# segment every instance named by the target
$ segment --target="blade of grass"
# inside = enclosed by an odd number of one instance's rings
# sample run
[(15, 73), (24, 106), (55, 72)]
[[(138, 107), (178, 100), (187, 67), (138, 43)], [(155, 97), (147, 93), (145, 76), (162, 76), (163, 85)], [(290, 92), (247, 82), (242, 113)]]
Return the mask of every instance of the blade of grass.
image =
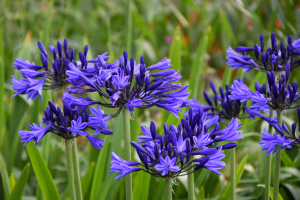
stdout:
[(3, 187), (4, 191), (4, 195), (5, 199), (8, 199), (9, 195), (11, 191), (10, 183), (9, 181), (9, 177), (6, 169), (5, 164), (2, 157), (0, 157), (0, 172), (1, 174)]
[(34, 147), (34, 146), (33, 142), (29, 142), (26, 146), (32, 165), (36, 176), (40, 187), (44, 198), (47, 200), (55, 200), (60, 199), (56, 188), (50, 173), (43, 159), (41, 154), (38, 149), (39, 148)]
[[(240, 163), (239, 161), (239, 165), (236, 170), (235, 182), (236, 180), (235, 186), (237, 186), (239, 182), (239, 181), (241, 178), (244, 171), (245, 163), (246, 165), (248, 156), (245, 156), (241, 161)], [(220, 200), (225, 200), (230, 199), (230, 192), (231, 182), (229, 182), (224, 190), (221, 195), (219, 199)]]
[(16, 183), (14, 188), (12, 190), (9, 196), (8, 200), (21, 200), (22, 198), (26, 183), (28, 178), (30, 167), (30, 163), (28, 163), (24, 168), (21, 173)]

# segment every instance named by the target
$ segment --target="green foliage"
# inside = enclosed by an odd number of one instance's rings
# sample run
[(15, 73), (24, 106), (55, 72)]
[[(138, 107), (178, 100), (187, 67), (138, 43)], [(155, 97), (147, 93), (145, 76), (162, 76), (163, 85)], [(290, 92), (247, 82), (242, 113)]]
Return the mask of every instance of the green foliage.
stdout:
[[(154, 64), (165, 57), (169, 58), (175, 69), (179, 69), (183, 78), (182, 85), (188, 85), (191, 96), (205, 105), (202, 92), (207, 90), (208, 96), (212, 95), (208, 81), (213, 81), (217, 88), (231, 83), (237, 78), (244, 77), (245, 83), (253, 89), (255, 80), (261, 83), (267, 82), (265, 74), (251, 71), (245, 74), (240, 70), (234, 71), (226, 66), (226, 50), (229, 46), (252, 46), (259, 41), (259, 34), (266, 34), (266, 46), (270, 41), (270, 33), (274, 31), (279, 40), (286, 42), (286, 36), (291, 34), (293, 39), (300, 38), (300, 10), (298, 1), (269, 1), (265, 0), (245, 1), (197, 1), (189, 0), (183, 1), (159, 0), (153, 1), (131, 0), (94, 1), (90, 0), (44, 1), (11, 1), (5, 0), (0, 3), (0, 170), (1, 174), (0, 189), (0, 199), (11, 199), (38, 197), (38, 199), (67, 199), (68, 195), (67, 171), (61, 138), (48, 134), (36, 148), (31, 143), (27, 145), (28, 152), (21, 144), (18, 130), (28, 130), (27, 124), (40, 123), (43, 110), (50, 99), (61, 106), (62, 87), (54, 91), (44, 91), (44, 102), (25, 100), (25, 96), (12, 98), (11, 74), (20, 79), (19, 72), (13, 69), (13, 58), (19, 58), (40, 64), (39, 58), (40, 53), (36, 44), (39, 39), (45, 46), (56, 45), (57, 40), (63, 41), (64, 37), (69, 38), (69, 47), (74, 47), (76, 55), (83, 50), (84, 44), (89, 43), (88, 57), (92, 58), (107, 51), (112, 62), (126, 49), (137, 61), (143, 53), (147, 67)], [(110, 136), (96, 136), (105, 139), (104, 149), (94, 150), (84, 137), (77, 140), (83, 193), (84, 199), (125, 199), (124, 179), (114, 180), (115, 174), (108, 174), (112, 151), (124, 158), (124, 145), (122, 119), (118, 117), (109, 121), (108, 126), (115, 133)], [(236, 159), (242, 162), (237, 162), (237, 199), (263, 199), (263, 188), (257, 185), (264, 182), (264, 154), (258, 144), (261, 130), (259, 120), (254, 122), (246, 119), (241, 121), (244, 139), (238, 143)], [(226, 168), (220, 177), (206, 170), (200, 170), (194, 175), (197, 199), (228, 199), (230, 183), (230, 169)], [(280, 193), (283, 199), (296, 199), (300, 188), (300, 153), (297, 148), (290, 151), (283, 151), (281, 158), (282, 163)], [(177, 125), (179, 121), (174, 116), (159, 108), (153, 108), (136, 112), (131, 121), (131, 139), (137, 141), (136, 137), (141, 134), (140, 124), (149, 125), (150, 120), (157, 122), (158, 133), (162, 134), (164, 122)], [(133, 173), (133, 199), (164, 199), (164, 180), (158, 180), (143, 172)], [(178, 185), (172, 186), (177, 199), (187, 199), (186, 181), (177, 179)], [(286, 118), (294, 122), (297, 118), (295, 111), (288, 111)], [(291, 72), (291, 78), (300, 82), (300, 75)], [(229, 166), (228, 153), (225, 162)], [(32, 169), (26, 164), (31, 161)], [(107, 108), (106, 113), (113, 112)], [(137, 157), (133, 153), (131, 158)], [(38, 184), (42, 190), (37, 189)], [(182, 117), (185, 111), (179, 115)]]

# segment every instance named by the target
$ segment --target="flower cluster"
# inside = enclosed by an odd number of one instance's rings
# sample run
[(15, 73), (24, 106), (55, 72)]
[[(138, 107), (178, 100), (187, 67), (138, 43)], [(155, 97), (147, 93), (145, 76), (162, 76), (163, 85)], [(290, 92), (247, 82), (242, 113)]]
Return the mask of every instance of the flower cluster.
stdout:
[[(79, 71), (89, 71), (88, 66), (91, 64), (86, 60), (86, 56), (88, 51), (88, 46), (86, 45), (84, 49), (84, 53), (79, 52), (80, 61), (75, 61), (75, 52), (73, 48), (69, 51), (67, 39), (64, 39), (64, 49), (62, 49), (62, 45), (58, 40), (57, 44), (57, 48), (53, 46), (49, 46), (49, 49), (52, 54), (53, 59), (52, 61), (50, 57), (41, 42), (38, 42), (38, 46), (41, 52), (40, 58), (42, 65), (37, 65), (28, 61), (24, 61), (20, 59), (15, 59), (15, 65), (14, 69), (20, 70), (22, 78), (23, 79), (19, 80), (12, 75), (12, 81), (14, 85), (13, 89), (17, 91), (14, 96), (21, 94), (22, 95), (27, 94), (27, 98), (35, 99), (38, 95), (40, 97), (40, 101), (42, 101), (42, 90), (47, 90), (65, 86), (69, 85), (68, 84), (66, 71), (69, 70), (70, 63), (74, 67)], [(105, 61), (109, 58), (104, 53), (102, 57)], [(52, 70), (48, 65), (48, 62), (50, 62), (52, 66)]]
[(231, 88), (231, 95), (228, 97), (233, 100), (240, 100), (241, 102), (245, 102), (249, 100), (252, 100), (251, 108), (262, 110), (266, 109), (277, 110), (282, 110), (294, 108), (300, 106), (299, 102), (300, 100), (300, 95), (298, 91), (298, 86), (297, 82), (293, 82), (292, 85), (287, 83), (289, 78), (290, 68), (288, 62), (285, 67), (285, 75), (281, 75), (277, 84), (275, 81), (275, 72), (273, 71), (267, 72), (268, 85), (263, 84), (261, 87), (257, 81), (255, 84), (255, 92), (252, 92), (243, 82), (235, 81)]
[[(208, 105), (208, 106), (203, 105), (199, 103), (194, 99), (190, 100), (190, 105), (193, 110), (196, 111), (199, 109), (201, 109), (208, 114), (208, 118), (209, 117), (219, 116), (220, 121), (226, 120), (230, 120), (233, 118), (243, 119), (249, 117), (252, 121), (256, 117), (263, 117), (257, 110), (251, 109), (246, 106), (246, 102), (242, 102), (238, 100), (233, 100), (229, 98), (229, 95), (231, 95), (231, 91), (228, 85), (226, 83), (225, 89), (225, 93), (222, 87), (219, 88), (219, 95), (217, 92), (213, 83), (211, 82), (209, 83), (214, 94), (213, 102), (204, 90), (203, 94)], [(239, 82), (243, 82), (243, 78), (236, 80)]]
[[(270, 123), (275, 129), (276, 130), (278, 134), (275, 133), (271, 134), (266, 131), (261, 133), (262, 135), (261, 141), (259, 144), (263, 147), (262, 150), (267, 150), (267, 157), (270, 153), (274, 154), (277, 151), (279, 151), (285, 148), (287, 149), (291, 149), (295, 147), (300, 148), (300, 137), (297, 137), (296, 135), (297, 123), (295, 122), (294, 122), (291, 127), (289, 131), (289, 129), (283, 121), (281, 126), (275, 123)], [(298, 108), (298, 119), (299, 121), (300, 119), (300, 108)], [(300, 132), (300, 127), (298, 124), (298, 131)], [(300, 124), (300, 120), (298, 123), (299, 124)]]
[(103, 148), (104, 141), (88, 134), (84, 129), (90, 128), (96, 131), (93, 133), (96, 135), (99, 133), (110, 135), (113, 132), (107, 129), (106, 128), (106, 122), (110, 119), (110, 115), (105, 115), (98, 105), (98, 109), (90, 108), (93, 115), (89, 115), (88, 111), (84, 110), (80, 111), (74, 110), (74, 106), (70, 104), (63, 104), (63, 113), (60, 107), (56, 108), (53, 102), (49, 101), (49, 107), (46, 108), (42, 122), (45, 126), (44, 128), (41, 123), (39, 127), (37, 124), (29, 125), (31, 131), (27, 131), (21, 130), (19, 132), (21, 139), (25, 146), (28, 142), (35, 141), (35, 146), (47, 133), (51, 132), (60, 137), (66, 139), (71, 139), (79, 136), (83, 136), (87, 137), (87, 138), (94, 148), (98, 149)]
[[(284, 45), (282, 41), (280, 44), (280, 51), (276, 39), (275, 33), (271, 33), (271, 47), (267, 49), (264, 46), (264, 37), (262, 34), (260, 37), (260, 46), (256, 44), (252, 47), (244, 47), (240, 46), (235, 48), (235, 52), (230, 46), (227, 51), (228, 55), (227, 57), (228, 61), (227, 63), (229, 67), (233, 67), (233, 69), (242, 68), (246, 72), (252, 69), (265, 72), (268, 71), (284, 71), (287, 63), (290, 65), (290, 69), (292, 70), (296, 68), (300, 65), (300, 59), (295, 61), (294, 58), (300, 56), (300, 41), (299, 39), (292, 42), (291, 36), (288, 36), (287, 41), (288, 43), (286, 47)], [(248, 55), (247, 52), (254, 52), (255, 59)], [(238, 52), (242, 52), (242, 54), (236, 53)]]
[(92, 102), (92, 100), (86, 101), (86, 105), (98, 104), (110, 108), (119, 108), (113, 116), (113, 117), (117, 116), (122, 109), (127, 108), (132, 113), (135, 108), (148, 108), (154, 106), (166, 109), (178, 118), (177, 112), (183, 112), (178, 108), (188, 106), (188, 102), (186, 99), (189, 95), (187, 91), (188, 85), (182, 88), (181, 83), (174, 83), (181, 79), (181, 74), (173, 69), (171, 69), (170, 60), (165, 58), (156, 64), (148, 67), (146, 67), (143, 56), (141, 56), (139, 65), (132, 57), (128, 60), (127, 52), (125, 50), (123, 54), (119, 59), (112, 63), (106, 63), (104, 55), (100, 55), (95, 59), (91, 60), (94, 64), (88, 71), (80, 70), (73, 64), (69, 62), (69, 70), (66, 72), (68, 76), (67, 80), (74, 86), (69, 89), (69, 94), (65, 93), (71, 101), (75, 101), (70, 94), (81, 94), (87, 92), (98, 92), (102, 100), (102, 101)]
[(165, 135), (158, 135), (156, 131), (155, 123), (151, 121), (150, 130), (145, 126), (140, 127), (144, 135), (138, 137), (142, 146), (132, 141), (131, 144), (136, 150), (141, 162), (131, 162), (123, 160), (122, 158), (113, 153), (112, 157), (113, 159), (110, 173), (111, 172), (121, 173), (115, 178), (117, 179), (122, 177), (129, 173), (142, 170), (154, 176), (169, 179), (195, 172), (203, 167), (217, 174), (221, 174), (217, 170), (221, 169), (225, 167), (225, 163), (220, 160), (225, 157), (224, 156), (222, 149), (228, 149), (236, 147), (236, 143), (229, 143), (222, 146), (218, 146), (217, 143), (223, 141), (234, 141), (241, 140), (240, 136), (243, 131), (236, 130), (242, 125), (237, 123), (237, 119), (232, 119), (225, 129), (219, 130), (218, 116), (210, 119), (207, 118), (207, 114), (200, 110), (194, 114), (191, 108), (187, 117), (181, 120), (181, 123), (177, 126), (164, 124), (164, 131)]

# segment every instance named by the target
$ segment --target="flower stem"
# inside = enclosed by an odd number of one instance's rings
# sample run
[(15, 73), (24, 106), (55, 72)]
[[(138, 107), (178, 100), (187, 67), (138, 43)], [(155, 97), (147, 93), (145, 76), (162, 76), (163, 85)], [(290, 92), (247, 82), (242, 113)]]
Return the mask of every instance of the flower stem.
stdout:
[[(266, 165), (266, 169), (265, 186), (265, 195), (264, 199), (267, 200), (269, 200), (270, 196), (270, 186), (271, 176), (272, 164), (271, 166), (272, 162), (272, 154), (270, 155), (266, 158), (267, 160)], [(270, 110), (270, 118), (273, 118), (274, 113), (275, 112)], [(268, 132), (271, 133), (272, 133), (272, 127), (273, 126), (269, 125)]]
[(172, 195), (171, 180), (169, 179), (165, 179), (165, 186), (166, 200), (172, 200)]
[(76, 138), (72, 139), (72, 140), (74, 144), (72, 144), (72, 158), (74, 174), (75, 180), (74, 178), (75, 183), (76, 199), (77, 200), (82, 200), (82, 190), (81, 186), (80, 173), (78, 160), (77, 149)]
[(231, 200), (235, 200), (235, 184), (236, 186), (235, 181), (235, 148), (233, 148), (229, 151), (231, 151), (231, 155), (230, 159), (231, 165), (231, 177), (230, 175), (231, 183)]
[[(280, 151), (276, 151), (275, 164), (275, 168), (274, 183), (274, 187), (273, 200), (278, 200), (279, 192), (280, 173), (281, 152)], [(278, 110), (277, 111), (277, 124), (281, 125), (282, 123), (282, 111)]]
[(68, 175), (69, 187), (71, 200), (76, 200), (75, 191), (74, 179), (74, 175), (72, 163), (72, 150), (70, 145), (69, 144), (69, 140), (65, 140), (66, 157), (67, 159)]
[[(195, 199), (194, 190), (194, 173), (190, 173), (188, 176), (188, 200), (193, 200)], [(193, 172), (193, 168), (192, 167), (189, 171), (189, 172)], [(191, 160), (193, 160), (193, 156), (191, 156)]]
[[(130, 135), (130, 115), (128, 109), (125, 108), (122, 112), (123, 112), (123, 123), (124, 131), (125, 149), (125, 160), (130, 161), (131, 161), (131, 147), (130, 140), (131, 142)], [(133, 175), (129, 174), (125, 176), (126, 197), (126, 200), (132, 200), (132, 176)]]

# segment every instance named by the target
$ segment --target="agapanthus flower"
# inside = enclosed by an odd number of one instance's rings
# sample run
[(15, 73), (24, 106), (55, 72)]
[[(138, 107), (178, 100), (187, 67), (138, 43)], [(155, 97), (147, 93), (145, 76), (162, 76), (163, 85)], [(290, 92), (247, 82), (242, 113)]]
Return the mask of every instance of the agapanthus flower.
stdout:
[(298, 133), (300, 132), (300, 108), (298, 108), (298, 124), (297, 126), (297, 122), (294, 122), (290, 128), (290, 130), (288, 127), (283, 121), (281, 125), (274, 123), (270, 123), (270, 125), (274, 127), (277, 133), (273, 133), (273, 135), (269, 133), (266, 131), (261, 133), (263, 137), (260, 139), (261, 141), (259, 144), (263, 147), (262, 150), (267, 150), (267, 157), (270, 153), (274, 154), (277, 151), (284, 149), (300, 148), (300, 136), (296, 136), (300, 134), (296, 134), (297, 127), (298, 125)]
[[(252, 47), (245, 47), (241, 46), (235, 48), (235, 52), (230, 46), (227, 51), (228, 55), (227, 57), (228, 61), (227, 63), (229, 67), (233, 67), (233, 69), (243, 68), (245, 72), (246, 72), (252, 69), (265, 72), (268, 71), (284, 71), (287, 63), (290, 65), (290, 70), (297, 68), (300, 64), (300, 59), (294, 59), (300, 55), (299, 43), (300, 45), (299, 39), (292, 42), (291, 36), (288, 36), (287, 41), (287, 45), (286, 47), (282, 41), (280, 44), (280, 51), (276, 39), (275, 33), (271, 33), (271, 47), (265, 49), (264, 41), (264, 37), (261, 33), (260, 40), (260, 46), (256, 44)], [(246, 53), (253, 52), (255, 57), (252, 57)], [(241, 52), (242, 54), (236, 53)]]
[[(221, 149), (228, 149), (236, 147), (236, 143), (231, 142), (241, 140), (240, 135), (243, 132), (237, 129), (242, 125), (237, 123), (238, 119), (232, 119), (228, 125), (223, 129), (219, 130), (218, 116), (210, 119), (206, 117), (208, 114), (199, 109), (194, 115), (191, 108), (188, 115), (178, 126), (164, 124), (164, 135), (158, 135), (156, 130), (155, 123), (151, 122), (149, 130), (144, 124), (141, 128), (144, 135), (138, 137), (142, 146), (135, 142), (131, 142), (131, 145), (135, 148), (141, 162), (130, 163), (126, 164), (121, 158), (113, 154), (112, 159), (113, 157), (111, 172), (122, 173), (116, 177), (116, 179), (120, 178), (129, 173), (142, 170), (156, 177), (168, 179), (186, 175), (194, 172), (202, 168), (205, 168), (217, 174), (221, 174), (217, 170), (221, 169), (225, 167), (225, 163), (220, 160), (225, 157)], [(223, 141), (230, 141), (230, 143), (223, 145), (218, 145), (218, 143)], [(122, 160), (122, 162), (117, 162), (117, 160)]]
[(94, 148), (99, 149), (103, 147), (104, 140), (94, 137), (87, 133), (86, 130), (89, 128), (95, 130), (94, 135), (100, 133), (109, 135), (113, 133), (106, 128), (106, 123), (110, 117), (109, 115), (104, 115), (104, 112), (98, 107), (99, 109), (91, 108), (91, 112), (95, 115), (89, 115), (89, 112), (86, 110), (77, 111), (79, 110), (74, 110), (74, 106), (71, 104), (63, 104), (63, 113), (60, 107), (56, 107), (53, 102), (49, 101), (49, 107), (46, 108), (42, 122), (39, 127), (37, 124), (29, 125), (30, 131), (20, 130), (19, 134), (21, 137), (21, 142), (25, 142), (24, 147), (28, 142), (35, 141), (35, 147), (38, 143), (46, 134), (51, 132), (60, 137), (67, 140), (72, 139), (79, 136), (84, 136), (87, 138)]
[[(134, 112), (134, 108), (141, 109), (156, 106), (167, 110), (177, 117), (178, 117), (177, 113), (181, 112), (180, 107), (188, 106), (188, 101), (186, 100), (189, 95), (187, 91), (188, 86), (182, 87), (180, 83), (174, 83), (181, 79), (181, 76), (179, 72), (171, 69), (170, 60), (165, 58), (156, 64), (148, 67), (146, 67), (143, 56), (141, 56), (139, 65), (132, 57), (128, 60), (127, 52), (125, 50), (123, 54), (119, 59), (112, 63), (107, 63), (102, 55), (99, 56), (95, 59), (93, 59), (94, 65), (90, 70), (91, 73), (79, 73), (72, 63), (69, 64), (69, 70), (67, 70), (68, 77), (67, 80), (74, 86), (69, 89), (70, 94), (81, 94), (87, 92), (98, 92), (102, 100), (97, 102), (89, 103), (87, 104), (96, 104), (111, 108), (119, 108), (112, 117), (117, 116), (122, 109), (127, 108), (131, 113)], [(69, 96), (69, 94), (64, 94)]]
[[(73, 48), (69, 51), (67, 39), (64, 39), (64, 49), (62, 49), (62, 45), (59, 40), (57, 43), (57, 48), (53, 46), (49, 46), (49, 49), (52, 55), (53, 61), (50, 57), (41, 42), (38, 42), (38, 46), (41, 52), (40, 58), (42, 65), (37, 65), (28, 61), (24, 61), (20, 59), (15, 59), (14, 65), (15, 65), (14, 69), (20, 70), (22, 78), (23, 79), (19, 80), (12, 76), (12, 81), (14, 85), (13, 89), (17, 91), (14, 96), (21, 94), (22, 95), (27, 94), (27, 98), (35, 99), (38, 95), (40, 97), (40, 101), (42, 101), (42, 90), (47, 90), (65, 86), (69, 85), (69, 81), (65, 79), (69, 76), (65, 73), (69, 68), (70, 62), (74, 68), (73, 70), (77, 70), (77, 76), (79, 74), (94, 73), (90, 66), (92, 65), (93, 60), (89, 61), (86, 60), (86, 56), (88, 51), (88, 46), (86, 45), (84, 49), (84, 53), (79, 52), (79, 56), (80, 60), (76, 61), (75, 58), (75, 52)], [(106, 53), (101, 56), (105, 61), (109, 58)], [(49, 62), (51, 63), (51, 67), (49, 66)]]
[[(252, 121), (257, 117), (265, 120), (269, 122), (277, 122), (276, 118), (269, 118), (264, 116), (260, 113), (258, 109), (248, 108), (246, 105), (246, 101), (243, 102), (239, 100), (233, 100), (228, 97), (231, 95), (231, 90), (226, 83), (225, 89), (225, 93), (222, 87), (219, 88), (219, 95), (217, 92), (213, 83), (211, 81), (210, 84), (211, 88), (214, 94), (213, 101), (212, 101), (204, 90), (203, 94), (204, 96), (208, 105), (208, 106), (203, 105), (198, 102), (194, 99), (191, 99), (189, 103), (194, 112), (200, 109), (207, 113), (209, 118), (214, 118), (212, 117), (218, 116), (220, 121), (229, 120), (233, 118), (244, 119), (249, 117)], [(236, 91), (241, 93), (238, 95), (246, 95), (247, 100), (247, 93), (245, 93), (242, 87), (236, 87), (240, 90)], [(244, 85), (243, 82), (243, 78), (238, 79), (236, 84), (240, 85)], [(250, 94), (253, 95), (253, 93)]]
[(275, 82), (275, 72), (273, 71), (267, 72), (268, 85), (263, 84), (261, 87), (257, 81), (255, 84), (255, 92), (251, 91), (244, 83), (239, 81), (235, 81), (231, 87), (231, 93), (228, 97), (232, 100), (238, 100), (242, 102), (246, 102), (247, 101), (252, 100), (251, 108), (261, 110), (267, 109), (276, 110), (282, 110), (294, 108), (300, 106), (299, 102), (300, 100), (300, 95), (298, 91), (298, 86), (297, 82), (293, 82), (292, 85), (288, 84), (290, 70), (288, 62), (285, 67), (285, 75), (282, 74), (279, 79), (278, 83)]

